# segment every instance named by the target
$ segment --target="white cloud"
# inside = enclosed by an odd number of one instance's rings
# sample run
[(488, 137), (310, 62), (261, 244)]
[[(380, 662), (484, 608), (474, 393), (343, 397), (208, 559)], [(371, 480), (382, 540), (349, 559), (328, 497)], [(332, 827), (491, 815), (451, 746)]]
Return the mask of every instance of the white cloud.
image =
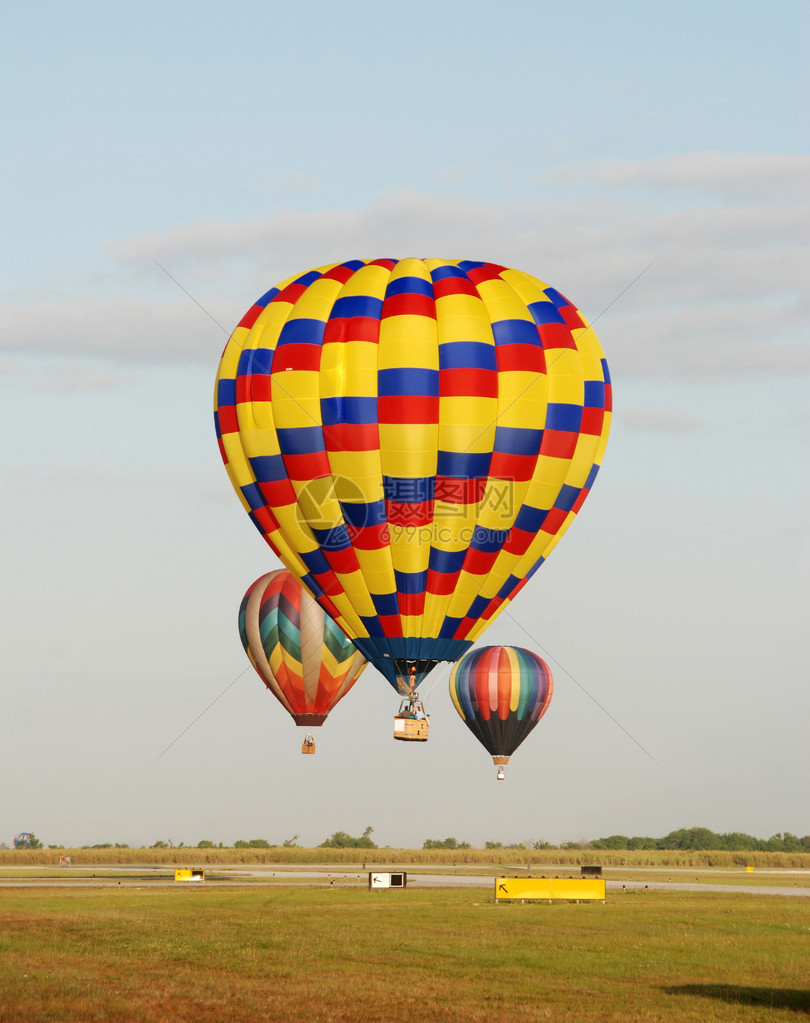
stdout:
[(73, 361), (53, 363), (47, 366), (35, 375), (30, 375), (28, 379), (29, 386), (34, 390), (67, 392), (72, 391), (105, 390), (117, 389), (129, 385), (134, 379), (133, 374), (106, 371), (87, 364)]
[(706, 425), (705, 421), (681, 410), (675, 409), (645, 409), (636, 408), (623, 410), (620, 417), (632, 428), (644, 431), (681, 433), (704, 429)]
[(810, 156), (803, 154), (732, 154), (719, 152), (678, 153), (667, 157), (633, 161), (607, 159), (575, 164), (562, 168), (547, 178), (557, 180), (569, 180), (573, 177), (610, 187), (681, 191), (701, 195), (708, 195), (734, 201), (774, 199), (782, 202), (788, 197), (810, 199)]
[(707, 383), (758, 376), (810, 374), (810, 346), (801, 343), (805, 322), (796, 310), (775, 309), (765, 306), (691, 304), (686, 309), (649, 308), (618, 312), (599, 333), (615, 376), (667, 379)]
[(469, 178), (473, 170), (474, 165), (468, 161), (464, 161), (458, 163), (446, 166), (440, 169), (438, 176), (442, 180), (452, 182), (458, 182)]
[(307, 191), (318, 187), (322, 182), (318, 176), (309, 173), (293, 170), (286, 173), (279, 175), (277, 179), (281, 186), (289, 191), (294, 192)]
[[(207, 360), (218, 359), (227, 337), (227, 332), (220, 328), (187, 298), (174, 301), (140, 300), (120, 301), (88, 297), (67, 302), (45, 302), (32, 307), (20, 305), (0, 307), (0, 348), (24, 354), (90, 357), (102, 358), (108, 362), (162, 362), (182, 359)], [(40, 385), (52, 388), (61, 386), (56, 376), (44, 380)], [(76, 369), (73, 382), (79, 385), (86, 370)], [(95, 374), (84, 376), (83, 386), (90, 386)], [(68, 383), (63, 370), (62, 384)]]

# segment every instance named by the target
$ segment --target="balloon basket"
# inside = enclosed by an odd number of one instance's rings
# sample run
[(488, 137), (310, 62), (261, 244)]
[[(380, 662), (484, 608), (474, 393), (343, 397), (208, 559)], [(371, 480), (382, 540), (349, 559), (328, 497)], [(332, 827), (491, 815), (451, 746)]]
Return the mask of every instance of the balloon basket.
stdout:
[(429, 720), (422, 701), (413, 688), (406, 694), (401, 702), (399, 711), (394, 719), (394, 738), (398, 740), (424, 742), (428, 740), (429, 730)]
[(307, 755), (314, 755), (316, 752), (316, 747), (314, 742), (310, 744), (303, 743), (301, 747), (301, 753)]
[(425, 719), (403, 718), (398, 716), (394, 718), (394, 738), (398, 740), (424, 742), (428, 740), (429, 732), (429, 722)]

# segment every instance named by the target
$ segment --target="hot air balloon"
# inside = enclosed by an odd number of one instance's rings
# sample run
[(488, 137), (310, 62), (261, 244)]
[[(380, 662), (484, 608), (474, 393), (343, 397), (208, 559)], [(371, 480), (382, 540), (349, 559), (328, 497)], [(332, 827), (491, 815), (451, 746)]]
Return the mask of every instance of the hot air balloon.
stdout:
[(553, 679), (548, 665), (533, 652), (519, 647), (490, 646), (470, 651), (452, 669), (449, 681), (450, 695), (461, 718), (491, 755), (498, 769), (498, 780), (504, 779), (504, 768), (512, 754), (537, 724), (548, 708), (553, 692)]
[(398, 691), (407, 696), (439, 661), (456, 661), (540, 567), (575, 517), (595, 480), (607, 441), (612, 400), (608, 368), (596, 336), (576, 307), (557, 290), (521, 271), (485, 262), (377, 258), (328, 265), (291, 277), (259, 298), (234, 330), (220, 361), (215, 394), (215, 419), (221, 453), (233, 485), (251, 519), (276, 554)]
[[(289, 571), (279, 570), (264, 575), (250, 587), (242, 601), (239, 613), (239, 628), (241, 640), (251, 662), (267, 687), (292, 716), (297, 726), (321, 726), (332, 709), (352, 687), (366, 665), (366, 660), (350, 640)], [(301, 753), (315, 753), (315, 744), (308, 732)]]

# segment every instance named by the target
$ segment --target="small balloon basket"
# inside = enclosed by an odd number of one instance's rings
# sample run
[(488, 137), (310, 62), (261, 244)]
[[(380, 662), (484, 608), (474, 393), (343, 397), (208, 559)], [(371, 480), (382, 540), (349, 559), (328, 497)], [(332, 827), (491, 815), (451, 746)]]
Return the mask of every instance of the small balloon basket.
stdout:
[(429, 736), (429, 722), (425, 719), (402, 718), (398, 716), (394, 718), (394, 738), (399, 740), (423, 742), (427, 741)]
[(428, 740), (429, 732), (429, 719), (426, 713), (422, 702), (413, 688), (404, 698), (401, 703), (399, 711), (394, 719), (394, 738), (398, 740), (424, 742)]

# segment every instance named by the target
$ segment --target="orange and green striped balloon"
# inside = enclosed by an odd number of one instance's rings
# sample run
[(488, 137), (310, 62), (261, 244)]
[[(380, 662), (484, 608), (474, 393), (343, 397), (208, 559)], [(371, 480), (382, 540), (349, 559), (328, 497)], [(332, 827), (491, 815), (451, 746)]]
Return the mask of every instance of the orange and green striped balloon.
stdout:
[(253, 583), (243, 598), (239, 614), (239, 628), (241, 640), (251, 662), (267, 687), (291, 715), (297, 725), (320, 726), (334, 707), (352, 687), (368, 662), (341, 629), (319, 605), (290, 571), (280, 570), (269, 573)]

